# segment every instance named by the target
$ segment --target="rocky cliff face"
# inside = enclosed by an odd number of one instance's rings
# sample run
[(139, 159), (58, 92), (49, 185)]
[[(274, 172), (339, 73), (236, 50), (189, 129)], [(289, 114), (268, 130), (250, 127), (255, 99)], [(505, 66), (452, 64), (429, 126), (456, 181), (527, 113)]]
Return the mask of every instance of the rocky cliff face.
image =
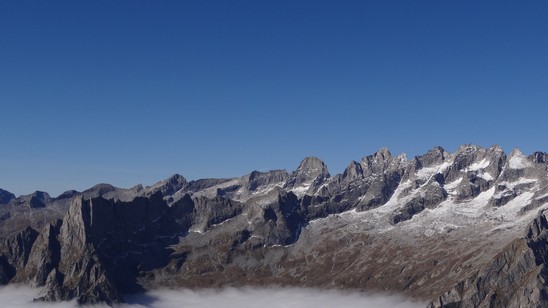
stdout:
[(439, 147), (410, 160), (404, 155), (394, 156), (384, 148), (358, 162), (352, 161), (342, 174), (331, 176), (323, 162), (316, 158), (306, 158), (292, 174), (282, 170), (254, 172), (239, 178), (188, 181), (178, 174), (148, 187), (137, 186), (126, 190), (102, 184), (83, 192), (69, 191), (55, 198), (40, 192), (11, 199), (0, 208), (0, 283), (22, 283), (43, 287), (42, 301), (77, 299), (80, 303), (123, 302), (123, 294), (159, 287), (207, 287), (275, 284), (399, 292), (421, 300), (432, 300), (429, 306), (540, 306), (548, 304), (545, 266), (548, 253), (548, 175), (547, 154), (539, 152), (526, 156), (516, 149), (507, 156), (497, 145), (488, 149), (466, 144), (452, 154)]

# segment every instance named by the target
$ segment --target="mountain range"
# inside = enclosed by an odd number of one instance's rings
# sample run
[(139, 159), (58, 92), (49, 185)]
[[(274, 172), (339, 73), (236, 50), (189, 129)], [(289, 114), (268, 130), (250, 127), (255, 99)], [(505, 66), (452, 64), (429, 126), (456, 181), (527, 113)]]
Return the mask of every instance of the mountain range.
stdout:
[(209, 288), (232, 286), (262, 286), (275, 285), (394, 292), (428, 303), (428, 307), (544, 307), (548, 302), (548, 153), (536, 152), (527, 156), (515, 148), (508, 156), (498, 145), (487, 148), (464, 144), (454, 154), (436, 146), (425, 154), (409, 159), (403, 154), (394, 156), (385, 148), (349, 164), (342, 174), (331, 175), (326, 165), (318, 158), (306, 157), (295, 170), (254, 171), (238, 178), (189, 180), (177, 174), (150, 186), (140, 185), (126, 189), (102, 183), (82, 192), (70, 190), (54, 198), (44, 191), (18, 197), (0, 188), (0, 284), (18, 283), (43, 288), (41, 301), (76, 300), (80, 303), (123, 303), (124, 294), (164, 287)]

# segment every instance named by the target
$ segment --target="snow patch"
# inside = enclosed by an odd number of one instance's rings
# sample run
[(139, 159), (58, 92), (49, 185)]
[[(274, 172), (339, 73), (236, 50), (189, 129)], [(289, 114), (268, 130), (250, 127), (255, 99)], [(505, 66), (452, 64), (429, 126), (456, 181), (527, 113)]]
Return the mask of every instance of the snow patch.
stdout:
[(499, 186), (505, 186), (509, 189), (514, 189), (514, 187), (523, 184), (529, 184), (534, 183), (538, 180), (534, 179), (520, 178), (519, 180), (512, 182), (506, 182), (506, 181), (498, 183)]
[(192, 228), (187, 231), (190, 233), (195, 233), (204, 234), (204, 231), (200, 229), (199, 229)]
[(484, 159), (471, 165), (467, 168), (466, 167), (465, 172), (472, 171), (477, 171), (485, 168), (489, 166), (490, 162), (485, 157)]
[(448, 183), (445, 184), (444, 187), (449, 194), (451, 194), (454, 189), (460, 184), (463, 179), (462, 177), (452, 182)]
[(448, 161), (446, 161), (442, 163), (442, 164), (430, 167), (427, 167), (419, 169), (416, 173), (416, 177), (422, 179), (429, 179), (436, 174), (444, 172), (449, 166), (451, 166), (452, 162)]
[(532, 164), (528, 160), (521, 152), (518, 152), (510, 158), (509, 163), (509, 168), (512, 169), (523, 169), (528, 167)]
[(257, 195), (264, 195), (268, 193), (274, 189), (278, 187), (283, 187), (284, 183), (285, 182), (278, 182), (280, 183), (271, 184), (264, 186), (261, 187), (255, 191), (252, 192), (252, 195), (256, 196)]
[(210, 225), (213, 227), (215, 227), (223, 225), (223, 224), (232, 220), (234, 219), (232, 218), (227, 218), (229, 219), (225, 219), (224, 221), (214, 224)]
[(548, 193), (544, 194), (535, 198), (535, 200), (539, 200), (543, 199), (548, 198)]
[(465, 203), (459, 204), (453, 204), (452, 210), (454, 213), (470, 217), (479, 217), (482, 213), (484, 208), (488, 203), (491, 198), (494, 194), (495, 190), (495, 187), (493, 187), (488, 190), (481, 193), (475, 198)]
[(488, 181), (492, 181), (494, 178), (491, 174), (486, 172), (481, 172), (483, 173), (478, 173), (477, 176), (484, 179), (484, 180)]
[(194, 197), (198, 197), (203, 196), (209, 198), (215, 197), (217, 194), (217, 190), (220, 189), (225, 189), (229, 187), (241, 184), (241, 183), (240, 179), (233, 179), (217, 185), (212, 186), (202, 190), (198, 191), (193, 194)]
[(309, 189), (311, 185), (311, 183), (307, 183), (297, 187), (295, 187), (292, 189), (291, 190), (298, 198), (303, 197)]

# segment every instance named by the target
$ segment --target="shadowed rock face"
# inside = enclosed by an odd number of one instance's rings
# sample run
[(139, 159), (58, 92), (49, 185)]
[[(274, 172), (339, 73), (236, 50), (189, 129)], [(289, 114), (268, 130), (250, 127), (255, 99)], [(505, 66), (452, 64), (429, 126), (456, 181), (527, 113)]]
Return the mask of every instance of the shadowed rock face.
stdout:
[(11, 200), (15, 198), (15, 195), (12, 193), (8, 191), (1, 189), (0, 190), (0, 204), (8, 204)]
[(39, 191), (37, 191), (29, 195), (21, 196), (17, 198), (11, 198), (9, 203), (13, 205), (22, 206), (26, 206), (32, 208), (40, 208), (45, 207), (46, 203), (52, 202), (52, 199), (48, 193)]
[(122, 189), (103, 183), (83, 192), (69, 191), (55, 198), (41, 192), (17, 198), (9, 194), (7, 204), (0, 205), (0, 283), (22, 283), (45, 288), (40, 300), (49, 301), (77, 299), (81, 303), (113, 303), (124, 301), (121, 294), (159, 287), (188, 287), (192, 288), (273, 284), (310, 287), (392, 291), (430, 302), (430, 306), (546, 306), (548, 293), (545, 288), (548, 239), (548, 171), (545, 153), (537, 152), (528, 157), (515, 149), (508, 157), (497, 145), (488, 149), (467, 144), (451, 155), (439, 146), (410, 160), (403, 155), (394, 156), (384, 148), (358, 162), (352, 161), (342, 174), (330, 176), (324, 163), (316, 158), (306, 158), (292, 174), (283, 170), (263, 172), (255, 171), (239, 178), (188, 181), (178, 174), (151, 186)]
[(159, 193), (147, 198), (139, 197), (130, 202), (107, 200), (100, 197), (86, 200), (81, 197), (74, 200), (64, 218), (46, 226), (40, 234), (29, 227), (15, 236), (4, 240), (2, 250), (8, 264), (3, 264), (5, 276), (10, 277), (10, 265), (16, 270), (12, 281), (29, 283), (39, 286), (45, 286), (47, 293), (40, 299), (49, 301), (77, 299), (79, 303), (118, 302), (122, 300), (120, 293), (143, 290), (136, 279), (140, 271), (160, 267), (168, 263), (171, 251), (168, 246), (177, 243), (177, 237), (188, 231), (189, 223), (183, 220), (177, 220), (174, 213), (184, 213), (179, 206), (168, 207)]

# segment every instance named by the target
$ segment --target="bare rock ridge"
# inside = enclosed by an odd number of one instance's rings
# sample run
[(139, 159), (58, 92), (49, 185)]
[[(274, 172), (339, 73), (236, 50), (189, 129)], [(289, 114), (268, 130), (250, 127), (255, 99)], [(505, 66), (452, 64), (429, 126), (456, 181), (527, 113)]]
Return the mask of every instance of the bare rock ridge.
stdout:
[(454, 154), (437, 147), (410, 160), (403, 154), (394, 156), (385, 148), (348, 165), (342, 174), (331, 176), (325, 164), (318, 158), (306, 157), (295, 171), (276, 170), (263, 172), (255, 171), (238, 178), (187, 181), (183, 176), (176, 174), (151, 186), (140, 185), (125, 189), (102, 183), (82, 192), (68, 191), (54, 198), (42, 191), (19, 197), (0, 189), (0, 284), (20, 283), (43, 288), (40, 301), (76, 300), (80, 303), (122, 303), (124, 294), (162, 287), (203, 287), (280, 285), (396, 292), (430, 303), (430, 307), (547, 306), (548, 299), (548, 154), (539, 151), (527, 156), (516, 149), (507, 156), (499, 146), (487, 148), (464, 144)]

